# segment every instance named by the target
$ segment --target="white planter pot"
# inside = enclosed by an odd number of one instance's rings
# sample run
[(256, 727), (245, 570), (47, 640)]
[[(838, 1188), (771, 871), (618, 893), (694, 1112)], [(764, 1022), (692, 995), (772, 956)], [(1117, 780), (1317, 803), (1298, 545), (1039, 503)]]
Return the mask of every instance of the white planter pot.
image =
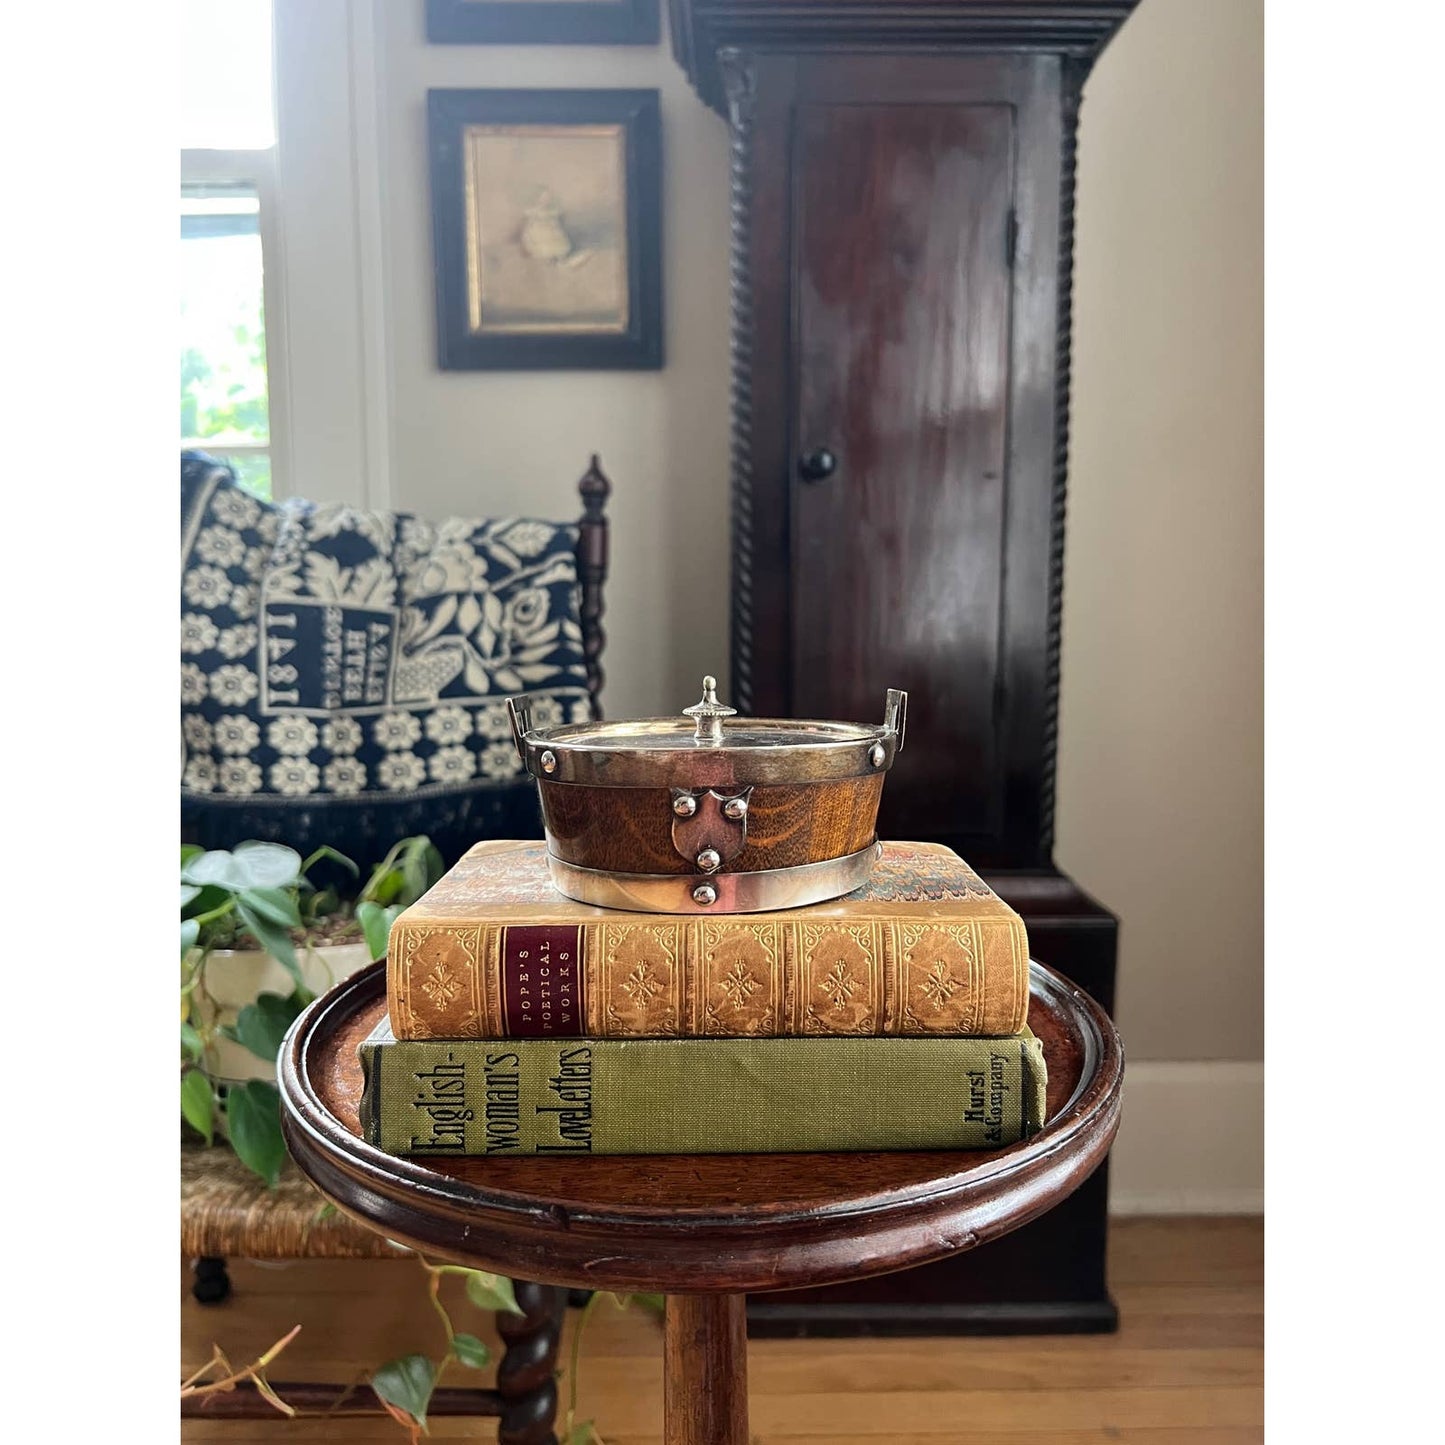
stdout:
[[(205, 991), (196, 1001), (203, 1021), (216, 1027), (235, 1023), (240, 1010), (264, 991), (288, 996), (295, 987), (290, 973), (271, 955), (259, 950), (213, 950), (205, 964)], [(318, 996), (371, 961), (364, 941), (315, 947), (298, 946), (297, 956), (305, 986)], [(240, 1082), (254, 1079), (275, 1081), (275, 1063), (264, 1061), (239, 1044), (218, 1034), (206, 1055), (205, 1068), (221, 1082)]]

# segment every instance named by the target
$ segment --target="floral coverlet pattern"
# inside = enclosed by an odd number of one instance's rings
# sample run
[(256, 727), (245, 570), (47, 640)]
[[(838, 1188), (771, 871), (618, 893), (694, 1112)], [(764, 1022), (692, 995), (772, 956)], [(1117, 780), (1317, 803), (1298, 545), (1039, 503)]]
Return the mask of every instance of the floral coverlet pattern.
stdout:
[(448, 519), (433, 523), (402, 512), (373, 512), (296, 500), (271, 505), (254, 499), (209, 458), (193, 456), (182, 467), (181, 676), (183, 796), (229, 801), (412, 796), (462, 790), (515, 779), (521, 771), (503, 702), (509, 694), (530, 693), (536, 725), (551, 726), (590, 717), (578, 608), (574, 527), (528, 519)]

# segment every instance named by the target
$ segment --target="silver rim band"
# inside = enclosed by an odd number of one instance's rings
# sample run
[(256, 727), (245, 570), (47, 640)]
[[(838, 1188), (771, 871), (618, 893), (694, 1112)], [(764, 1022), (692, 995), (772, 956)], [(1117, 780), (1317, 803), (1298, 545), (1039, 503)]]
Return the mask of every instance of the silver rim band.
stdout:
[[(799, 866), (752, 872), (701, 874), (632, 874), (591, 869), (567, 863), (548, 852), (547, 860), (552, 882), (559, 891), (574, 900), (603, 907), (648, 912), (700, 915), (772, 911), (826, 901), (850, 892), (866, 882), (881, 852), (881, 845), (875, 841), (854, 854)], [(693, 897), (694, 889), (706, 885), (715, 890), (716, 900), (702, 905)]]
[[(526, 735), (517, 742), (527, 773), (540, 782), (606, 787), (669, 787), (737, 789), (747, 786), (838, 782), (888, 771), (899, 749), (899, 734), (859, 728), (857, 738), (754, 748), (696, 746), (690, 742), (677, 748), (590, 748), (570, 745), (565, 729)], [(876, 761), (871, 750), (877, 745), (884, 749)]]

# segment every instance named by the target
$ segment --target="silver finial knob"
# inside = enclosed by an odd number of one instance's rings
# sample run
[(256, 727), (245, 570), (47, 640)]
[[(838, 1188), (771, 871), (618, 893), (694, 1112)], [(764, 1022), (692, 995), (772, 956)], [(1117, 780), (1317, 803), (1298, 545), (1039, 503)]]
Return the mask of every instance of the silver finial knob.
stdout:
[(682, 710), (685, 716), (692, 717), (696, 723), (694, 741), (702, 743), (720, 743), (722, 739), (722, 719), (736, 714), (736, 710), (719, 702), (716, 690), (716, 678), (706, 675), (703, 680), (703, 696), (699, 702)]

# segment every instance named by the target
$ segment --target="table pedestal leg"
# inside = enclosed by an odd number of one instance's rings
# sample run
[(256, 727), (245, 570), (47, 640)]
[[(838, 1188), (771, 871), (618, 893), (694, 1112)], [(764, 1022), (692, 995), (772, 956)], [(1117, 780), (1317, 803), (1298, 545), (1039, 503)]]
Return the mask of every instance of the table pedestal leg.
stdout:
[(747, 1445), (747, 1402), (745, 1296), (721, 1294), (667, 1296), (665, 1316), (665, 1445)]

